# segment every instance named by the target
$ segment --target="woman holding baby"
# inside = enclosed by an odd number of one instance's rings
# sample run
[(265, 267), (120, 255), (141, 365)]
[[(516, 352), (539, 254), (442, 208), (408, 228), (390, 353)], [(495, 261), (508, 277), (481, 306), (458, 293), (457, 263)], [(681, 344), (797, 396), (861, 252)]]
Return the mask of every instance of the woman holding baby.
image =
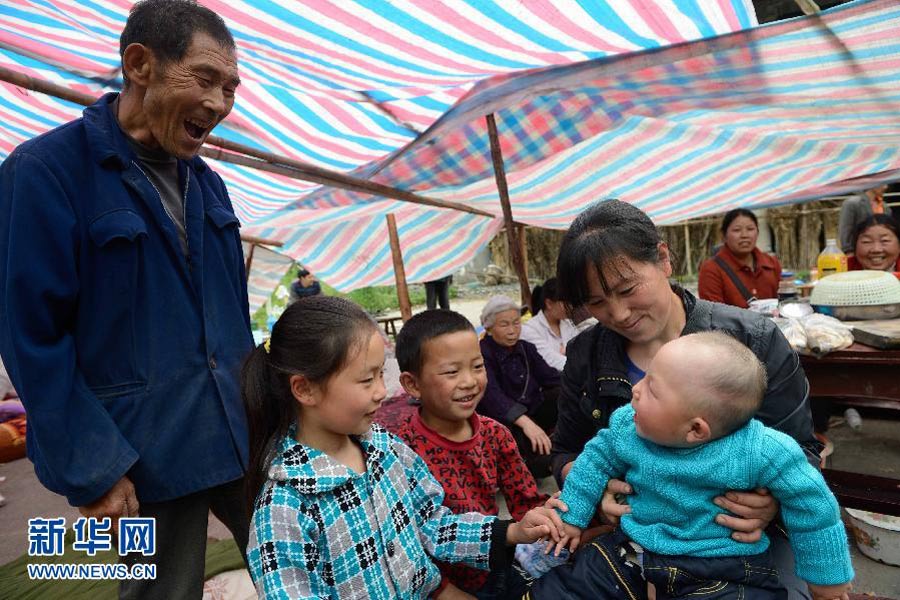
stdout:
[[(562, 378), (557, 428), (552, 438), (552, 469), (560, 486), (586, 443), (602, 428), (607, 428), (612, 411), (632, 401), (632, 386), (638, 383), (658, 350), (667, 342), (687, 334), (702, 331), (724, 331), (748, 346), (766, 367), (769, 383), (756, 419), (793, 437), (805, 451), (811, 464), (818, 465), (820, 445), (813, 436), (807, 381), (797, 357), (773, 322), (759, 315), (730, 306), (700, 300), (680, 287), (669, 283), (672, 267), (670, 251), (646, 213), (628, 203), (612, 200), (593, 204), (574, 221), (561, 244), (557, 267), (560, 296), (570, 308), (584, 306), (600, 323), (570, 342)], [(733, 490), (713, 501), (728, 513), (717, 516), (717, 523), (733, 530), (733, 540), (755, 542), (778, 514), (778, 504), (766, 490)], [(789, 600), (808, 598), (805, 584), (793, 575), (791, 551), (784, 536), (771, 535), (773, 555), (783, 584), (789, 591)], [(617, 503), (614, 494), (627, 495), (632, 491), (625, 482), (610, 480), (601, 507), (603, 520), (614, 523), (629, 510), (628, 505)]]

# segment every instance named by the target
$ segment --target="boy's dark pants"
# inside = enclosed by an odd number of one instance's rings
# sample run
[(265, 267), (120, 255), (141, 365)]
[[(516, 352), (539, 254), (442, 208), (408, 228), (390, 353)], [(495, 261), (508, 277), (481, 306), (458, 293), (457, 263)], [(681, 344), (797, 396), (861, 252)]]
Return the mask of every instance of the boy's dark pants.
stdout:
[(643, 555), (643, 569), (626, 557), (629, 549), (627, 537), (620, 529), (597, 538), (577, 551), (569, 563), (555, 568), (541, 578), (533, 582), (529, 591), (522, 590), (521, 582), (510, 589), (522, 591), (517, 597), (539, 600), (559, 600), (563, 598), (606, 600), (646, 600), (646, 580), (654, 584), (658, 600), (681, 598), (699, 599), (787, 600), (787, 593), (779, 583), (777, 572), (768, 553), (744, 557), (700, 558), (658, 555), (646, 551)]

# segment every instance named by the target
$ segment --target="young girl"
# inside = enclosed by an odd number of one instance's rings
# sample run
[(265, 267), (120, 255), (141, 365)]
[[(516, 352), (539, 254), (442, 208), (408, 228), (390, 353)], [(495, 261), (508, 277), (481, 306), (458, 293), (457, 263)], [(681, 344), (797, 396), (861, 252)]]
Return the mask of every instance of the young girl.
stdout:
[(244, 367), (242, 389), (250, 426), (250, 470), (248, 476), (248, 496), (254, 506), (248, 553), (251, 574), (261, 598), (423, 598), (438, 585), (441, 576), (430, 558), (467, 564), (483, 569), (506, 564), (506, 546), (547, 537), (558, 539), (562, 524), (553, 511), (542, 508), (532, 510), (517, 524), (474, 513), (454, 515), (442, 504), (442, 490), (421, 457), (371, 421), (386, 395), (383, 379), (384, 345), (375, 322), (355, 304), (335, 297), (313, 296), (290, 305), (273, 328), (271, 340), (253, 351)]

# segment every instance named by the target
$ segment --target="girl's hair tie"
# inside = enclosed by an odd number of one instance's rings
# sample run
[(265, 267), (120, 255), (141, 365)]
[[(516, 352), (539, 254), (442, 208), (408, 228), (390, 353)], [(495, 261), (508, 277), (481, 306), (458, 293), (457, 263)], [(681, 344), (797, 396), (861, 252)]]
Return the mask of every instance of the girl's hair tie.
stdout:
[(271, 338), (267, 338), (263, 343), (263, 347), (266, 354), (270, 354), (270, 348)]

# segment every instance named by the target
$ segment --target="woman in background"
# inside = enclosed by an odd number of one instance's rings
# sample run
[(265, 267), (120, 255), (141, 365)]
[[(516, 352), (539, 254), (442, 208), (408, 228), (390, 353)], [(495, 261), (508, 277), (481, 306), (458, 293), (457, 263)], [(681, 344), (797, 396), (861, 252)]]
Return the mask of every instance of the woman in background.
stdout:
[(533, 288), (531, 299), (531, 310), (533, 317), (522, 325), (521, 338), (535, 345), (539, 353), (546, 363), (560, 372), (564, 369), (566, 358), (566, 344), (580, 332), (568, 317), (565, 305), (559, 298), (557, 280), (553, 277), (546, 280), (543, 285), (538, 285)]
[(714, 257), (705, 261), (701, 266), (699, 274), (698, 292), (701, 299), (747, 308), (751, 299), (777, 298), (779, 281), (781, 276), (781, 265), (776, 258), (759, 250), (756, 246), (759, 233), (757, 217), (747, 209), (737, 208), (726, 213), (722, 221), (721, 231), (724, 243)]
[(854, 255), (848, 258), (848, 270), (854, 270), (868, 269), (873, 270), (900, 272), (900, 237), (896, 220), (886, 214), (876, 214), (869, 217), (856, 228), (853, 237)]

